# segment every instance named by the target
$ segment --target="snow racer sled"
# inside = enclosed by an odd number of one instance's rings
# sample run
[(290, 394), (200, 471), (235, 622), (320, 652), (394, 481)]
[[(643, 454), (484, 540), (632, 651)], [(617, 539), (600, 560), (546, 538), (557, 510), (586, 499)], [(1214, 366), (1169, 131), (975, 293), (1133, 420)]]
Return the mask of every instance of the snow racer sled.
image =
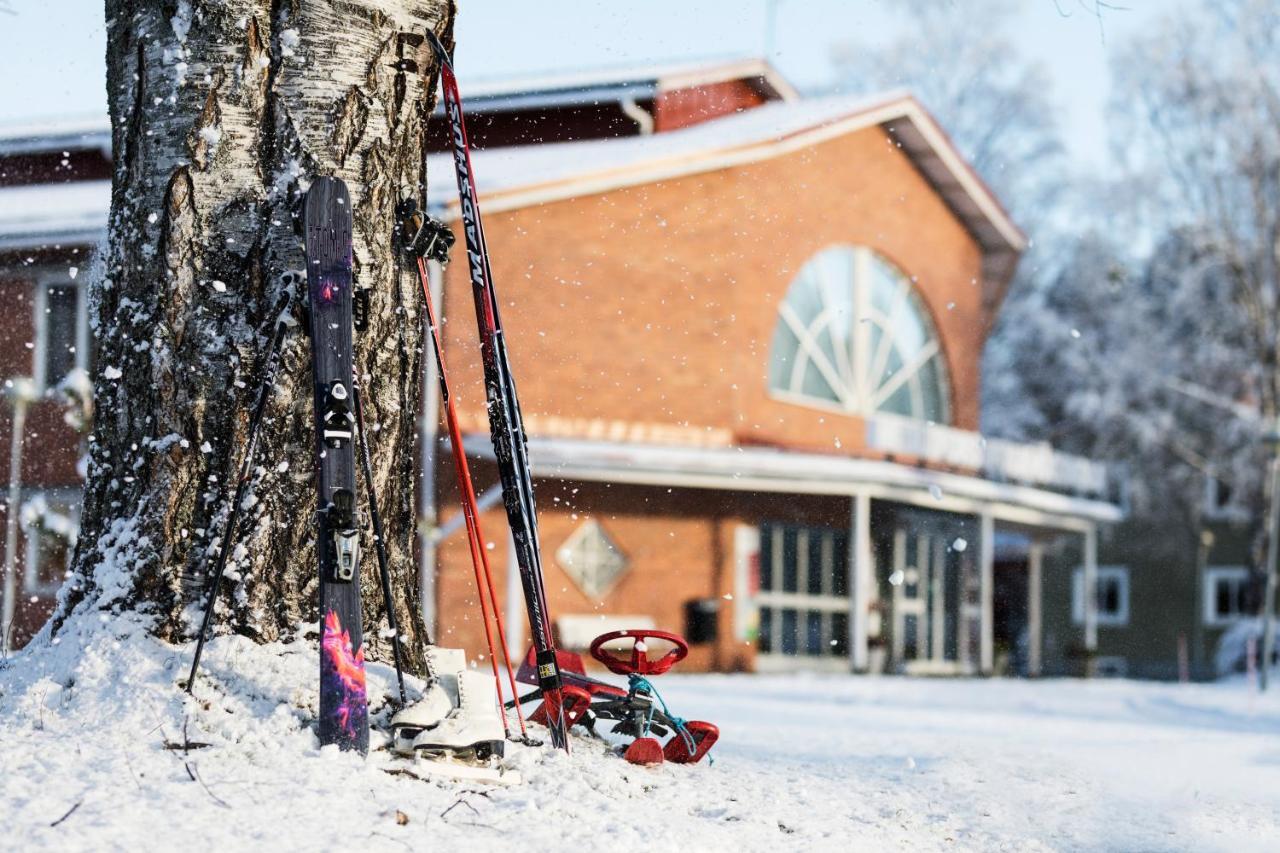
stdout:
[[(556, 652), (562, 680), (563, 717), (567, 728), (579, 725), (599, 738), (596, 726), (599, 721), (613, 722), (611, 733), (634, 738), (622, 753), (625, 760), (639, 765), (656, 765), (668, 761), (687, 764), (700, 761), (720, 737), (718, 727), (706, 721), (686, 721), (672, 714), (648, 678), (665, 673), (688, 654), (688, 644), (678, 634), (654, 630), (621, 630), (601, 634), (590, 644), (590, 655), (614, 673), (628, 676), (628, 688), (622, 688), (587, 675), (581, 654), (562, 650)], [(515, 676), (521, 683), (538, 685), (538, 672), (533, 649)], [(649, 640), (670, 647), (657, 658), (649, 657)], [(547, 711), (544, 700), (529, 719), (545, 725)], [(540, 688), (518, 698), (519, 704), (544, 699)], [(664, 746), (658, 739), (670, 735)]]

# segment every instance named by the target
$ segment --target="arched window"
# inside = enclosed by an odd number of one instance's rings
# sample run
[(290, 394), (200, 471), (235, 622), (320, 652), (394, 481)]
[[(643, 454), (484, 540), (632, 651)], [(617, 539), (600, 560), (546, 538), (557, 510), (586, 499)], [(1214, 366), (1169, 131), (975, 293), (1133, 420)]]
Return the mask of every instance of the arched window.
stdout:
[(908, 277), (882, 257), (865, 247), (833, 246), (814, 255), (797, 274), (780, 308), (770, 356), (769, 387), (775, 395), (794, 402), (835, 408), (847, 413), (865, 416), (882, 411), (945, 424), (950, 422), (948, 381), (936, 329)]

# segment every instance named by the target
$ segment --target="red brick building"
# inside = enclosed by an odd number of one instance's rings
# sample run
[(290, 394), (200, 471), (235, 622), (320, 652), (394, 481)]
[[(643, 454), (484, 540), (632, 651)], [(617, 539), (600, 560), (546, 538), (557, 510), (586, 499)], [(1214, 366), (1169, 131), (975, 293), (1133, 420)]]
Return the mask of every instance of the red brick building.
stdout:
[(4, 545), (12, 548), (13, 572), (0, 588), (0, 627), (10, 645), (19, 646), (45, 621), (64, 574), (78, 524), (81, 482), (78, 465), (86, 422), (82, 406), (67, 406), (66, 392), (83, 396), (92, 348), (88, 326), (84, 270), (94, 247), (104, 233), (110, 196), (110, 133), (105, 121), (91, 120), (0, 128), (0, 284), (7, 309), (0, 338), (0, 382), (4, 382), (6, 400), (0, 407), (0, 440), (7, 451), (13, 448), (15, 417), (18, 409), (23, 449), (10, 476), (9, 495), (20, 509), (11, 516), (6, 499)]
[[(1086, 577), (1096, 577), (1096, 525), (1120, 518), (1101, 467), (1048, 449), (986, 441), (977, 434), (981, 352), (1026, 239), (924, 109), (905, 93), (858, 99), (803, 99), (765, 63), (743, 62), (618, 71), (464, 86), (489, 243), (531, 443), (549, 599), (562, 643), (575, 648), (610, 626), (645, 624), (686, 632), (694, 642), (689, 668), (826, 668), (951, 673), (1041, 670), (1043, 610), (1072, 607), (1041, 593), (1043, 547), (1067, 535), (1081, 540)], [(80, 279), (70, 274), (103, 230), (109, 196), (106, 126), (0, 129), (0, 282), (26, 310), (9, 319), (0, 357), (5, 375), (31, 375), (42, 390), (90, 357)], [(60, 404), (41, 401), (32, 406), (21, 488), (27, 522), (15, 596), (23, 630), (42, 620), (64, 556), (45, 527), (69, 534), (74, 522), (78, 435), (64, 424)], [(422, 564), (429, 618), (444, 641), (483, 648), (450, 466), (433, 425), (424, 431), (424, 463), (436, 488), (424, 494)], [(462, 264), (434, 273), (443, 293), (447, 354), (486, 510), (483, 520), (498, 568), (508, 566), (505, 518), (496, 504), (470, 295)], [(443, 153), (431, 159), (432, 203), (446, 219), (455, 215), (452, 168)], [(523, 608), (517, 594), (506, 601), (513, 655), (523, 653)], [(1088, 606), (1076, 644), (1088, 651), (1096, 642), (1097, 614)], [(427, 394), (426, 425), (439, 420), (434, 394)]]
[[(1039, 671), (1042, 608), (1070, 605), (1043, 601), (1039, 589), (1044, 544), (1066, 534), (1083, 538), (1086, 572), (1096, 571), (1096, 523), (1118, 519), (1101, 467), (1040, 448), (987, 442), (977, 435), (981, 352), (1026, 239), (923, 108), (904, 92), (871, 98), (800, 100), (765, 64), (743, 64), (525, 84), (518, 97), (481, 93), (479, 108), (523, 114), (577, 107), (573, 118), (547, 139), (505, 134), (474, 158), (488, 238), (531, 441), (549, 594), (564, 644), (579, 647), (597, 631), (639, 621), (696, 636), (690, 667), (724, 669), (803, 666), (928, 672)], [(442, 274), (448, 351), (472, 454), (489, 455), (470, 293), (462, 264)], [(441, 634), (480, 648), (468, 556), (460, 537), (446, 535), (424, 552)], [(432, 197), (441, 216), (456, 218), (451, 165), (442, 154), (432, 160)], [(611, 138), (569, 139), (583, 113), (613, 117)], [(449, 519), (455, 501), (443, 466), (431, 461), (442, 489), (428, 515)], [(1086, 618), (1078, 645), (1096, 643), (1096, 619)], [(500, 507), (485, 516), (486, 531), (505, 529)], [(511, 601), (510, 623), (521, 623), (518, 599)], [(1018, 571), (995, 572), (998, 540), (1002, 564)], [(496, 479), (482, 467), (481, 488)]]

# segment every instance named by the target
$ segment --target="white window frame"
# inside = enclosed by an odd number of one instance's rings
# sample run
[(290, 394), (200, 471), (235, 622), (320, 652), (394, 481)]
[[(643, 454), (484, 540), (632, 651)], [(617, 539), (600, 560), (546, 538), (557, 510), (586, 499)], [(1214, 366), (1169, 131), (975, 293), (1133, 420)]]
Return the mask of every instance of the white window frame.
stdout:
[(42, 270), (36, 277), (32, 302), (34, 315), (33, 322), (34, 333), (32, 370), (31, 375), (37, 391), (43, 393), (49, 390), (49, 379), (46, 375), (48, 340), (47, 294), (51, 287), (73, 287), (76, 294), (76, 316), (75, 367), (84, 370), (88, 369), (89, 334), (87, 308), (87, 289), (83, 284), (80, 277), (71, 278), (63, 268)]
[[(631, 560), (621, 549), (619, 545), (599, 521), (589, 517), (571, 533), (556, 551), (557, 562), (578, 588), (589, 598), (599, 601), (605, 599), (631, 568)], [(616, 556), (616, 569), (605, 580), (600, 578), (600, 564), (594, 561), (602, 559), (607, 552)], [(584, 555), (590, 562), (580, 565), (576, 558), (579, 549), (589, 538), (604, 546), (602, 551), (591, 550)]]
[[(1127, 566), (1117, 565), (1100, 565), (1097, 569), (1097, 582), (1100, 587), (1104, 579), (1114, 579), (1119, 583), (1118, 612), (1108, 613), (1098, 609), (1097, 614), (1097, 622), (1098, 626), (1119, 627), (1128, 626), (1130, 619), (1130, 571)], [(1075, 567), (1072, 580), (1072, 620), (1075, 625), (1084, 625), (1084, 567)]]
[(1251, 614), (1244, 613), (1223, 617), (1216, 613), (1216, 589), (1218, 580), (1233, 580), (1247, 584), (1249, 577), (1249, 569), (1242, 565), (1216, 565), (1205, 567), (1203, 579), (1203, 617), (1205, 625), (1211, 627), (1225, 627), (1244, 619), (1250, 618)]
[(1205, 489), (1202, 509), (1202, 513), (1205, 519), (1216, 521), (1234, 521), (1238, 522), (1248, 520), (1249, 514), (1245, 509), (1230, 502), (1220, 506), (1218, 500), (1218, 489), (1222, 482), (1219, 478), (1208, 475), (1205, 479)]
[[(930, 363), (935, 364), (941, 395), (941, 424), (952, 423), (952, 386), (939, 330), (923, 298), (909, 276), (888, 259), (867, 246), (829, 245), (810, 258), (790, 283), (777, 310), (777, 324), (786, 326), (799, 343), (795, 362), (788, 367), (789, 375), (784, 385), (774, 385), (771, 374), (767, 380), (767, 393), (776, 400), (812, 408), (865, 417), (886, 413), (880, 407), (902, 387), (910, 389), (914, 409), (924, 409), (921, 374)], [(835, 250), (847, 250), (853, 257), (851, 288), (854, 302), (848, 354), (831, 365), (817, 340), (814, 328), (821, 326), (836, 309), (825, 302), (817, 318), (799, 318), (788, 303), (792, 293), (816, 258)], [(892, 322), (900, 308), (896, 308), (892, 316), (886, 316), (872, 305), (873, 263), (877, 258), (895, 273), (900, 294), (919, 319), (929, 340), (902, 368), (884, 380), (883, 373), (893, 346)], [(797, 390), (803, 385), (806, 363), (817, 369), (837, 398), (829, 400)], [(880, 345), (872, 352), (869, 323), (874, 321), (882, 330)], [(767, 374), (772, 373), (774, 352), (771, 344)], [(819, 291), (820, 298), (825, 296), (825, 289)]]
[[(41, 532), (24, 524), (22, 529), (25, 542), (23, 576), (23, 587), (25, 594), (46, 597), (55, 594), (63, 584), (64, 578), (48, 583), (40, 583), (39, 548), (39, 540)], [(24, 489), (23, 505), (41, 496), (48, 501), (67, 505), (67, 513), (78, 531), (81, 513), (80, 490), (73, 488), (40, 489)], [(70, 548), (74, 549), (76, 542), (76, 536), (67, 541)]]

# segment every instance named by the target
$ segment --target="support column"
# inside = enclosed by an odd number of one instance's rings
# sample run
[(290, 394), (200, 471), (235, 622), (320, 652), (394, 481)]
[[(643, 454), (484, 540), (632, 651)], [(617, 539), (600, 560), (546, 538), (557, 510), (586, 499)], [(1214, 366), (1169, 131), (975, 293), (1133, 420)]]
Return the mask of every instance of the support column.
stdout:
[(1043, 625), (1042, 608), (1042, 574), (1044, 545), (1041, 540), (1033, 538), (1030, 544), (1028, 558), (1028, 649), (1027, 672), (1030, 677), (1038, 677), (1042, 671)]
[(980, 671), (985, 675), (991, 675), (994, 669), (994, 519), (990, 511), (983, 511), (979, 518), (980, 524), (980, 547), (979, 554), (981, 624), (980, 639)]
[(1097, 590), (1097, 532), (1095, 526), (1090, 525), (1084, 535), (1083, 605), (1084, 627), (1084, 641), (1085, 649), (1088, 654), (1087, 667), (1087, 675), (1092, 676), (1093, 672), (1092, 654), (1097, 651), (1098, 631)]
[(848, 587), (850, 591), (849, 645), (852, 667), (855, 672), (867, 672), (869, 665), (869, 650), (868, 645), (870, 606), (874, 589), (870, 532), (870, 494), (857, 493), (852, 496), (849, 571)]

